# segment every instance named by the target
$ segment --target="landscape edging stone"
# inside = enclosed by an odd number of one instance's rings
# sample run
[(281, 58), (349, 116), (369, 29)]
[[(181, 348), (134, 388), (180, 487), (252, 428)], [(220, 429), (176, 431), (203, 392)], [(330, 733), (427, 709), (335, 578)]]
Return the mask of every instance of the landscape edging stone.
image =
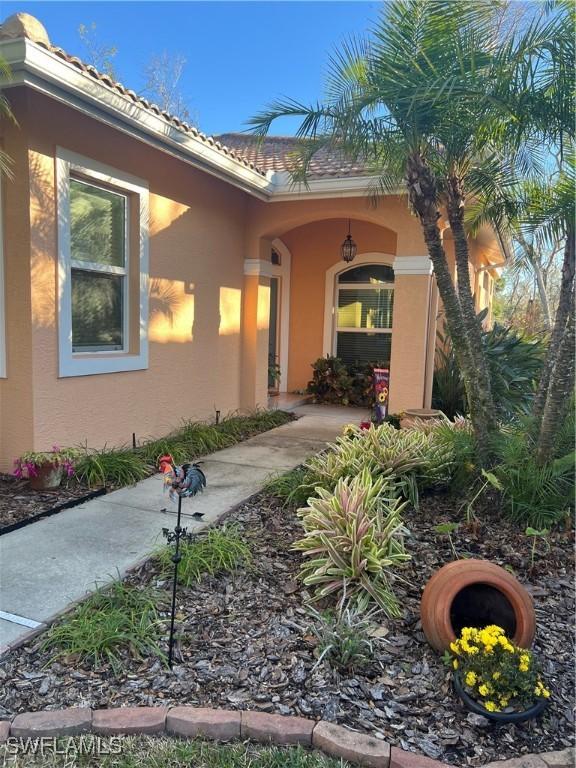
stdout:
[[(300, 744), (313, 747), (332, 755), (369, 768), (454, 768), (447, 764), (392, 746), (387, 742), (327, 721), (315, 721), (305, 718), (264, 713), (250, 710), (215, 709), (182, 705), (170, 707), (124, 707), (93, 710), (81, 707), (20, 713), (10, 720), (0, 721), (0, 745), (10, 737), (71, 736), (92, 731), (101, 735), (115, 733), (147, 735), (164, 733), (185, 737), (202, 736), (209, 739), (225, 741), (238, 738), (248, 738), (258, 743), (283, 745)], [(574, 764), (574, 748), (547, 753), (528, 755), (495, 764), (490, 764), (484, 767), (513, 765), (534, 757), (535, 766), (540, 761), (551, 768), (572, 768)]]

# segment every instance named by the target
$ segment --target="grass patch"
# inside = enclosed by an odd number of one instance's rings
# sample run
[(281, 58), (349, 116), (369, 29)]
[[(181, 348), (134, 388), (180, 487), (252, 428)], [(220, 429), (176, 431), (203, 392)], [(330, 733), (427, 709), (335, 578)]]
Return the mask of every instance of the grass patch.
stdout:
[(310, 472), (305, 467), (300, 466), (288, 472), (271, 477), (265, 485), (263, 489), (264, 492), (283, 501), (285, 506), (301, 506), (306, 504), (309, 497), (314, 495), (314, 484), (311, 480)]
[(84, 453), (76, 464), (76, 475), (79, 482), (84, 483), (89, 487), (101, 486), (120, 487), (133, 484), (157, 471), (159, 457), (166, 454), (171, 454), (177, 464), (193, 460), (230, 446), (250, 437), (286, 423), (293, 419), (293, 415), (287, 412), (277, 410), (271, 411), (257, 410), (246, 415), (232, 414), (221, 421), (218, 425), (194, 421), (184, 421), (179, 428), (168, 435), (160, 438), (146, 441), (135, 449), (126, 448), (93, 450), (84, 449)]
[(148, 588), (141, 589), (130, 586), (119, 581), (99, 589), (48, 631), (42, 647), (53, 652), (52, 661), (68, 655), (77, 656), (79, 661), (86, 661), (96, 668), (108, 662), (116, 675), (120, 671), (122, 655), (128, 653), (137, 658), (150, 654), (164, 656), (158, 644), (164, 623), (159, 619), (156, 607), (159, 597), (155, 591)]
[[(221, 744), (197, 740), (187, 741), (161, 737), (143, 737), (101, 738), (97, 743), (94, 736), (86, 735), (81, 738), (60, 740), (59, 745), (62, 752), (68, 748), (68, 755), (46, 752), (42, 755), (22, 754), (14, 756), (3, 755), (4, 748), (0, 747), (0, 757), (4, 758), (3, 765), (12, 768), (64, 768), (73, 764), (77, 768), (350, 768), (348, 763), (330, 758), (318, 752), (298, 747), (283, 748), (245, 743)], [(81, 744), (88, 745), (93, 738), (95, 746), (100, 745), (100, 754), (82, 754), (79, 748)], [(120, 744), (121, 754), (105, 754), (105, 752), (117, 752)]]
[(78, 481), (85, 484), (90, 488), (97, 486), (104, 486), (108, 485), (117, 486), (131, 485), (150, 475), (152, 470), (150, 463), (137, 453), (127, 449), (113, 450), (109, 451), (105, 448), (98, 451), (88, 451), (77, 461), (75, 470)]
[[(214, 575), (218, 573), (233, 571), (241, 565), (250, 566), (252, 557), (249, 547), (241, 536), (237, 526), (224, 526), (217, 528), (210, 529), (204, 534), (200, 534), (197, 539), (191, 542), (182, 544), (181, 551), (182, 559), (179, 565), (178, 575), (180, 583), (188, 587), (199, 582), (204, 575)], [(172, 575), (173, 564), (171, 559), (173, 551), (173, 547), (164, 547), (157, 556), (164, 574)]]

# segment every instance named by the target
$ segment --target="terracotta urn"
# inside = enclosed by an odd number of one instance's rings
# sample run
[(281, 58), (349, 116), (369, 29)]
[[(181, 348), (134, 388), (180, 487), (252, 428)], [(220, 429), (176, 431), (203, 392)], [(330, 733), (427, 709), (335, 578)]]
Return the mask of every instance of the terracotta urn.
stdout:
[(33, 490), (41, 491), (56, 490), (61, 484), (63, 476), (63, 467), (49, 462), (45, 462), (37, 467), (37, 474), (29, 477), (30, 486)]
[(403, 412), (400, 422), (400, 428), (405, 429), (412, 426), (415, 422), (422, 421), (427, 421), (445, 417), (441, 410), (433, 409), (408, 409)]
[(423, 631), (429, 643), (441, 653), (449, 647), (464, 626), (482, 627), (491, 624), (501, 626), (516, 645), (526, 649), (531, 646), (535, 632), (535, 614), (532, 599), (526, 590), (512, 574), (492, 562), (476, 559), (464, 559), (451, 562), (439, 569), (426, 584), (422, 597), (420, 610)]

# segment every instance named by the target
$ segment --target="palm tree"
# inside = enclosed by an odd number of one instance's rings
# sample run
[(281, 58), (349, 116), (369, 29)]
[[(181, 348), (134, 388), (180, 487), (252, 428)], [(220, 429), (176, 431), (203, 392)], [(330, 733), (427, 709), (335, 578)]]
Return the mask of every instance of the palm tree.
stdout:
[[(449, 97), (427, 96), (428, 85), (447, 75), (467, 82), (476, 81), (490, 56), (490, 30), (496, 8), (494, 2), (433, 0), (393, 0), (387, 3), (370, 40), (349, 43), (332, 58), (326, 101), (311, 108), (293, 101), (280, 101), (250, 121), (256, 133), (264, 136), (275, 119), (289, 114), (303, 118), (297, 135), (305, 141), (297, 177), (305, 177), (308, 163), (320, 146), (330, 146), (366, 162), (379, 177), (379, 192), (397, 191), (399, 184), (404, 184), (412, 210), (419, 219), (444, 307), (446, 321), (464, 382), (479, 450), (488, 460), (489, 436), (497, 427), (488, 370), (468, 272), (468, 246), (463, 224), (467, 180), (476, 151), (476, 132), (487, 105), (466, 100), (459, 103)], [(439, 224), (444, 203), (453, 233), (458, 271), (457, 286), (452, 281)]]
[[(549, 14), (542, 23), (534, 23), (501, 48), (491, 63), (492, 73), (487, 79), (496, 85), (489, 92), (490, 101), (495, 107), (484, 134), (496, 140), (503, 152), (511, 158), (510, 166), (536, 153), (535, 145), (548, 146), (548, 166), (555, 155), (559, 171), (543, 175), (540, 171), (527, 180), (513, 176), (503, 185), (497, 175), (489, 188), (484, 212), (499, 224), (507, 222), (534, 239), (538, 248), (548, 248), (559, 242), (565, 244), (559, 301), (533, 409), (537, 457), (542, 464), (552, 457), (555, 437), (561, 429), (574, 387), (574, 314), (575, 252), (574, 197), (576, 182), (574, 167), (574, 145), (575, 133), (574, 92), (576, 83), (574, 39), (575, 5), (567, 0), (546, 3)], [(472, 99), (479, 95), (463, 88), (460, 95)], [(514, 120), (502, 120), (505, 115), (514, 115)]]

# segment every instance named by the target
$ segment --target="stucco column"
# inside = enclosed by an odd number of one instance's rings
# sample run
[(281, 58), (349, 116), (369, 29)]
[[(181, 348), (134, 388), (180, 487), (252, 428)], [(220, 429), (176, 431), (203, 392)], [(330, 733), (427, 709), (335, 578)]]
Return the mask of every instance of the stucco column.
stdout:
[(242, 409), (252, 409), (256, 407), (267, 407), (268, 397), (268, 356), (270, 297), (270, 262), (258, 259), (246, 259), (244, 263), (244, 283), (242, 313), (242, 366), (240, 390), (240, 401)]
[(433, 283), (431, 262), (427, 256), (397, 256), (392, 266), (395, 272), (391, 359), (390, 366), (390, 413), (398, 413), (406, 409), (430, 407), (431, 389), (431, 378), (433, 371), (433, 359), (433, 344), (430, 340), (430, 334), (434, 334), (434, 324), (436, 295)]

